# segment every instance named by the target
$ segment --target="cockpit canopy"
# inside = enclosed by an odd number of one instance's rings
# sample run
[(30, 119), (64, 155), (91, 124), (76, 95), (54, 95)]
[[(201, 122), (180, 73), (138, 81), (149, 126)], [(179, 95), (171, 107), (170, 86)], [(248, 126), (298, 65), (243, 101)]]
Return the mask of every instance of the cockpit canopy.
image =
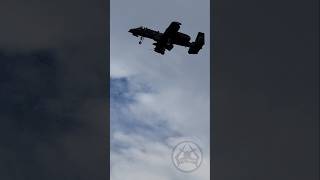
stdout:
[(143, 30), (147, 28), (143, 26), (142, 26), (141, 26), (136, 29)]

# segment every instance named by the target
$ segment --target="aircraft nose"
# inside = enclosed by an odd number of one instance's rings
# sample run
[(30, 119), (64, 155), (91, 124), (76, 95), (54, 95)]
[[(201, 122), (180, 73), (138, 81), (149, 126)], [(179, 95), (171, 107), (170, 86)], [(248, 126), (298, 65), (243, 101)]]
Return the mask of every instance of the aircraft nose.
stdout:
[(131, 35), (138, 36), (138, 34), (137, 29), (129, 29), (128, 33), (129, 32), (133, 34)]
[(127, 32), (129, 32), (135, 35), (136, 34), (138, 33), (136, 29), (131, 29)]

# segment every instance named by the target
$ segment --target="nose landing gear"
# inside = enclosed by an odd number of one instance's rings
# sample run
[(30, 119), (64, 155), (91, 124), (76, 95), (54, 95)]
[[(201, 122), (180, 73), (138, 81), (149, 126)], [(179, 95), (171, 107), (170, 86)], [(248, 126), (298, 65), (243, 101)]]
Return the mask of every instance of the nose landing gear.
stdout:
[(139, 44), (143, 44), (142, 43), (144, 39), (145, 38), (141, 36), (140, 39)]

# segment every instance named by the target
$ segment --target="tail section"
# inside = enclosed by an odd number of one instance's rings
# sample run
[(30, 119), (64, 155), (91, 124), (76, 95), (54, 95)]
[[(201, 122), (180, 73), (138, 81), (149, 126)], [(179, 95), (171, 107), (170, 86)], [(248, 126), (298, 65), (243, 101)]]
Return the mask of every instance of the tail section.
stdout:
[(191, 43), (191, 44), (188, 51), (189, 54), (197, 54), (202, 48), (205, 43), (205, 37), (204, 33), (200, 32), (199, 32), (197, 36), (195, 41)]

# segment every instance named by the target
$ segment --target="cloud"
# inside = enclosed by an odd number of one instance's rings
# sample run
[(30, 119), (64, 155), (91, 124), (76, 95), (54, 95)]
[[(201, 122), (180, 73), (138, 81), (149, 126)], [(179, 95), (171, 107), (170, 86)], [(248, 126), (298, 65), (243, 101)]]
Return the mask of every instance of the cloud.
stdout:
[(0, 87), (0, 109), (1, 115), (0, 138), (2, 143), (0, 147), (1, 151), (0, 157), (5, 160), (0, 162), (1, 176), (7, 179), (23, 179), (29, 177), (33, 179), (59, 179), (63, 177), (70, 179), (79, 179), (78, 175), (85, 179), (91, 177), (96, 177), (99, 179), (105, 177), (106, 167), (106, 128), (105, 123), (107, 108), (106, 103), (107, 99), (102, 99), (94, 89), (83, 88), (83, 84), (76, 86), (77, 90), (72, 96), (66, 97), (64, 93), (70, 94), (70, 87), (61, 82), (61, 62), (55, 50), (50, 49), (46, 50), (34, 50), (28, 53), (24, 52), (18, 53), (4, 51), (0, 51), (1, 65), (4, 69), (1, 73)]
[(164, 142), (160, 141), (153, 141), (145, 137), (134, 134), (126, 134), (119, 132), (115, 132), (113, 138), (117, 141), (127, 145), (127, 148), (122, 148), (120, 152), (112, 148), (111, 165), (111, 180), (130, 179), (135, 179), (139, 178), (142, 179), (150, 177), (151, 178), (168, 180), (173, 179), (180, 180), (185, 179), (189, 180), (196, 179), (207, 179), (209, 176), (209, 168), (208, 170), (209, 156), (204, 157), (204, 161), (202, 165), (198, 170), (193, 173), (189, 174), (185, 174), (177, 170), (172, 163), (171, 156), (172, 150), (174, 146), (180, 139), (171, 138), (167, 141)]
[[(111, 1), (111, 44), (110, 55), (111, 82), (117, 82), (111, 84), (111, 93), (115, 98), (111, 103), (111, 125), (112, 129), (111, 138), (111, 180), (136, 179), (155, 179), (159, 180), (194, 179), (209, 179), (209, 157), (210, 90), (209, 51), (210, 47), (209, 38), (209, 1), (196, 1), (176, 1), (164, 2), (139, 0), (134, 2), (122, 0), (118, 1)], [(163, 56), (153, 52), (152, 40), (145, 39), (143, 45), (138, 45), (137, 40), (127, 32), (129, 28), (142, 25), (162, 31), (167, 27), (173, 18), (182, 22), (181, 30), (195, 38), (198, 31), (206, 32), (207, 43), (198, 55), (189, 55), (186, 48), (176, 46), (172, 51), (168, 52)], [(172, 149), (177, 142), (189, 137), (198, 142), (202, 147), (205, 159), (200, 169), (191, 174), (185, 174), (176, 170), (170, 159)], [(148, 87), (147, 90), (141, 90), (141, 87)], [(167, 13), (162, 13), (165, 8)], [(112, 93), (117, 91), (117, 95)]]
[(0, 115), (1, 122), (0, 129), (1, 138), (0, 155), (0, 179), (45, 179), (49, 180), (64, 179), (107, 179), (107, 162), (108, 132), (108, 94), (106, 74), (108, 66), (107, 57), (107, 10), (106, 1), (97, 0), (91, 1), (64, 1), (60, 0), (49, 2), (37, 0), (30, 2), (8, 1), (4, 0), (0, 8), (0, 18), (2, 25), (0, 36), (0, 63), (2, 68), (0, 80)]

